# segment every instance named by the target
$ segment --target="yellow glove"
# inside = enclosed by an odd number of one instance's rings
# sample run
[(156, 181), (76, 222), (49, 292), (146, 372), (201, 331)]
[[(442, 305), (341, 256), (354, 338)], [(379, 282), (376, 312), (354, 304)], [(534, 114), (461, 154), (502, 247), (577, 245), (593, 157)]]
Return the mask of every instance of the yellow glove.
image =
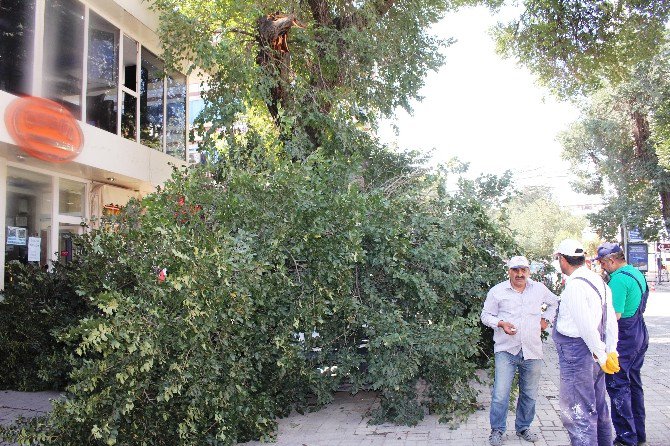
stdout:
[(608, 355), (606, 362), (606, 365), (616, 373), (620, 371), (620, 367), (618, 359), (618, 354), (615, 352), (610, 352)]
[(619, 372), (620, 368), (617, 353), (612, 352), (607, 355), (607, 358), (605, 364), (601, 365), (601, 369), (608, 374), (613, 374)]

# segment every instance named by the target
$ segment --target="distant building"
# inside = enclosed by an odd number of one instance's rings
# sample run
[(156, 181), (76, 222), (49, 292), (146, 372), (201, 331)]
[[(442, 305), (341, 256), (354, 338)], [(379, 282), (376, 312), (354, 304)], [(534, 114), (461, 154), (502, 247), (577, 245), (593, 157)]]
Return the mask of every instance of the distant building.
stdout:
[[(0, 288), (4, 287), (5, 265), (9, 260), (29, 261), (44, 267), (72, 256), (68, 237), (83, 230), (81, 224), (106, 213), (114, 213), (132, 197), (150, 193), (170, 176), (172, 169), (169, 164), (182, 165), (196, 158), (187, 141), (189, 122), (188, 100), (190, 79), (183, 73), (165, 70), (157, 34), (158, 15), (149, 10), (145, 2), (134, 0), (3, 0), (0, 4), (0, 219), (5, 222), (0, 231), (5, 247), (0, 254)], [(46, 98), (60, 105), (55, 112), (27, 102), (20, 97)], [(58, 156), (75, 155), (69, 160), (61, 163)], [(61, 108), (68, 111), (76, 119), (66, 118)]]

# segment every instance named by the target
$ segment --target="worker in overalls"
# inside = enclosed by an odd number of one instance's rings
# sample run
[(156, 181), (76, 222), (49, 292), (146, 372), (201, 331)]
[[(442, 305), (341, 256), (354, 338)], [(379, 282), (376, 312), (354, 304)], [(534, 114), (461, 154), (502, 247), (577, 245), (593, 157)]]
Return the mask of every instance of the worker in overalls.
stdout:
[(649, 292), (645, 277), (640, 271), (627, 263), (622, 249), (618, 244), (606, 243), (598, 248), (596, 258), (610, 276), (609, 285), (613, 294), (613, 304), (618, 322), (619, 338), (617, 348), (619, 363), (621, 370), (617, 373), (606, 376), (606, 386), (611, 402), (611, 415), (616, 434), (615, 445), (637, 446), (646, 444), (644, 395), (641, 378), (641, 370), (649, 342), (649, 336), (643, 316)]
[(561, 242), (556, 251), (560, 268), (567, 280), (562, 294), (552, 335), (558, 353), (560, 381), (559, 394), (560, 415), (564, 426), (568, 432), (572, 446), (611, 446), (613, 439), (610, 417), (606, 400), (605, 375), (619, 371), (616, 350), (618, 329), (611, 299), (611, 291), (599, 275), (585, 266), (585, 250), (579, 241), (568, 239)]

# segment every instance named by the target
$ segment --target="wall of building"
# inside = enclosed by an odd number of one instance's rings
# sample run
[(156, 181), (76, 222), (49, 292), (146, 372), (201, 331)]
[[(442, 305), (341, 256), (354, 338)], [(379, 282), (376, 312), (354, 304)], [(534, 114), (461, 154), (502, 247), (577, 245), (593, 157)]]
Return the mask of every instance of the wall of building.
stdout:
[[(147, 7), (147, 3), (135, 0), (67, 0), (57, 3), (47, 0), (34, 0), (33, 46), (21, 56), (30, 61), (30, 77), (23, 92), (0, 90), (0, 221), (5, 222), (0, 228), (0, 238), (5, 242), (5, 249), (0, 251), (0, 289), (4, 287), (6, 260), (29, 261), (44, 268), (69, 256), (64, 246), (70, 234), (79, 233), (104, 213), (112, 213), (131, 198), (151, 193), (172, 175), (172, 165), (186, 166), (188, 153), (188, 78), (174, 70), (164, 78), (150, 78), (152, 74), (160, 71), (160, 44), (155, 31), (158, 26), (158, 15)], [(56, 89), (48, 83), (70, 78), (81, 83), (81, 90), (58, 98), (75, 104), (73, 109), (83, 136), (82, 152), (66, 163), (53, 163), (30, 156), (13, 138), (8, 127), (7, 108), (24, 94), (47, 98)], [(50, 15), (62, 4), (73, 4), (75, 12), (58, 10), (67, 20), (84, 23), (81, 45), (82, 68), (77, 72), (59, 74), (58, 45), (69, 40), (68, 30), (56, 31), (55, 35), (63, 38), (48, 40), (59, 20)], [(117, 87), (91, 85), (91, 53), (88, 46), (91, 42), (101, 45), (112, 42), (119, 46), (116, 56), (118, 60)], [(111, 117), (116, 124), (104, 126), (90, 116), (93, 94), (100, 96), (116, 108)], [(131, 116), (135, 133), (124, 132), (122, 119)], [(136, 63), (128, 59), (128, 50), (132, 41), (137, 42)], [(147, 78), (155, 88), (149, 91), (144, 62), (157, 64)], [(101, 23), (105, 29), (94, 28), (103, 40), (93, 41), (91, 23)], [(135, 104), (135, 116), (125, 115), (128, 99)], [(3, 3), (3, 8), (22, 7), (26, 4), (18, 1)], [(13, 76), (10, 70), (0, 70), (0, 76)], [(142, 130), (148, 121), (153, 126), (148, 133)], [(132, 89), (126, 81), (133, 77), (137, 80)], [(101, 72), (102, 80), (110, 73)], [(146, 140), (155, 148), (144, 145)]]

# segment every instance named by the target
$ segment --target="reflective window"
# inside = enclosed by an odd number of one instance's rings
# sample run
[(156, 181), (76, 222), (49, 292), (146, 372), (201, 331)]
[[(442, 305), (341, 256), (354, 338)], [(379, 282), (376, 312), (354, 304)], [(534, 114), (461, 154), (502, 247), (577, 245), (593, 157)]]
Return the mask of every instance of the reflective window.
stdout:
[(118, 72), (119, 68), (119, 39), (120, 33), (118, 29), (91, 11), (89, 20), (87, 79), (87, 123), (112, 133), (117, 133)]
[(123, 99), (121, 121), (121, 136), (132, 141), (136, 141), (137, 139), (136, 131), (137, 127), (136, 122), (137, 102), (137, 98), (127, 92), (123, 92)]
[(204, 109), (205, 107), (204, 103), (204, 99), (200, 98), (196, 98), (198, 99), (193, 99), (189, 101), (189, 124), (194, 125), (195, 120), (198, 116)]
[(59, 214), (77, 217), (84, 217), (84, 211), (85, 183), (60, 178), (59, 183)]
[(50, 239), (52, 204), (52, 179), (48, 176), (24, 170), (7, 167), (7, 187), (5, 256), (6, 263), (13, 260), (34, 263), (46, 267), (51, 251), (49, 244)]
[(77, 118), (81, 120), (81, 98), (83, 78), (84, 14), (84, 5), (77, 0), (46, 0), (44, 44), (44, 67), (43, 76), (44, 96), (62, 104)]
[(141, 60), (140, 109), (140, 141), (143, 145), (163, 151), (163, 101), (164, 93), (163, 88), (164, 80), (164, 69), (163, 62), (150, 52), (142, 47)]
[(1, 0), (0, 5), (0, 89), (18, 95), (26, 95), (31, 93), (31, 88), (33, 52), (35, 5), (35, 0)]
[(167, 94), (166, 117), (166, 153), (181, 159), (185, 159), (186, 129), (186, 76), (179, 73), (172, 73), (167, 78)]
[(137, 60), (138, 52), (137, 48), (138, 46), (136, 41), (125, 35), (123, 37), (123, 77), (122, 81), (124, 86), (130, 90), (136, 92), (137, 90), (137, 81), (136, 77), (137, 73)]

